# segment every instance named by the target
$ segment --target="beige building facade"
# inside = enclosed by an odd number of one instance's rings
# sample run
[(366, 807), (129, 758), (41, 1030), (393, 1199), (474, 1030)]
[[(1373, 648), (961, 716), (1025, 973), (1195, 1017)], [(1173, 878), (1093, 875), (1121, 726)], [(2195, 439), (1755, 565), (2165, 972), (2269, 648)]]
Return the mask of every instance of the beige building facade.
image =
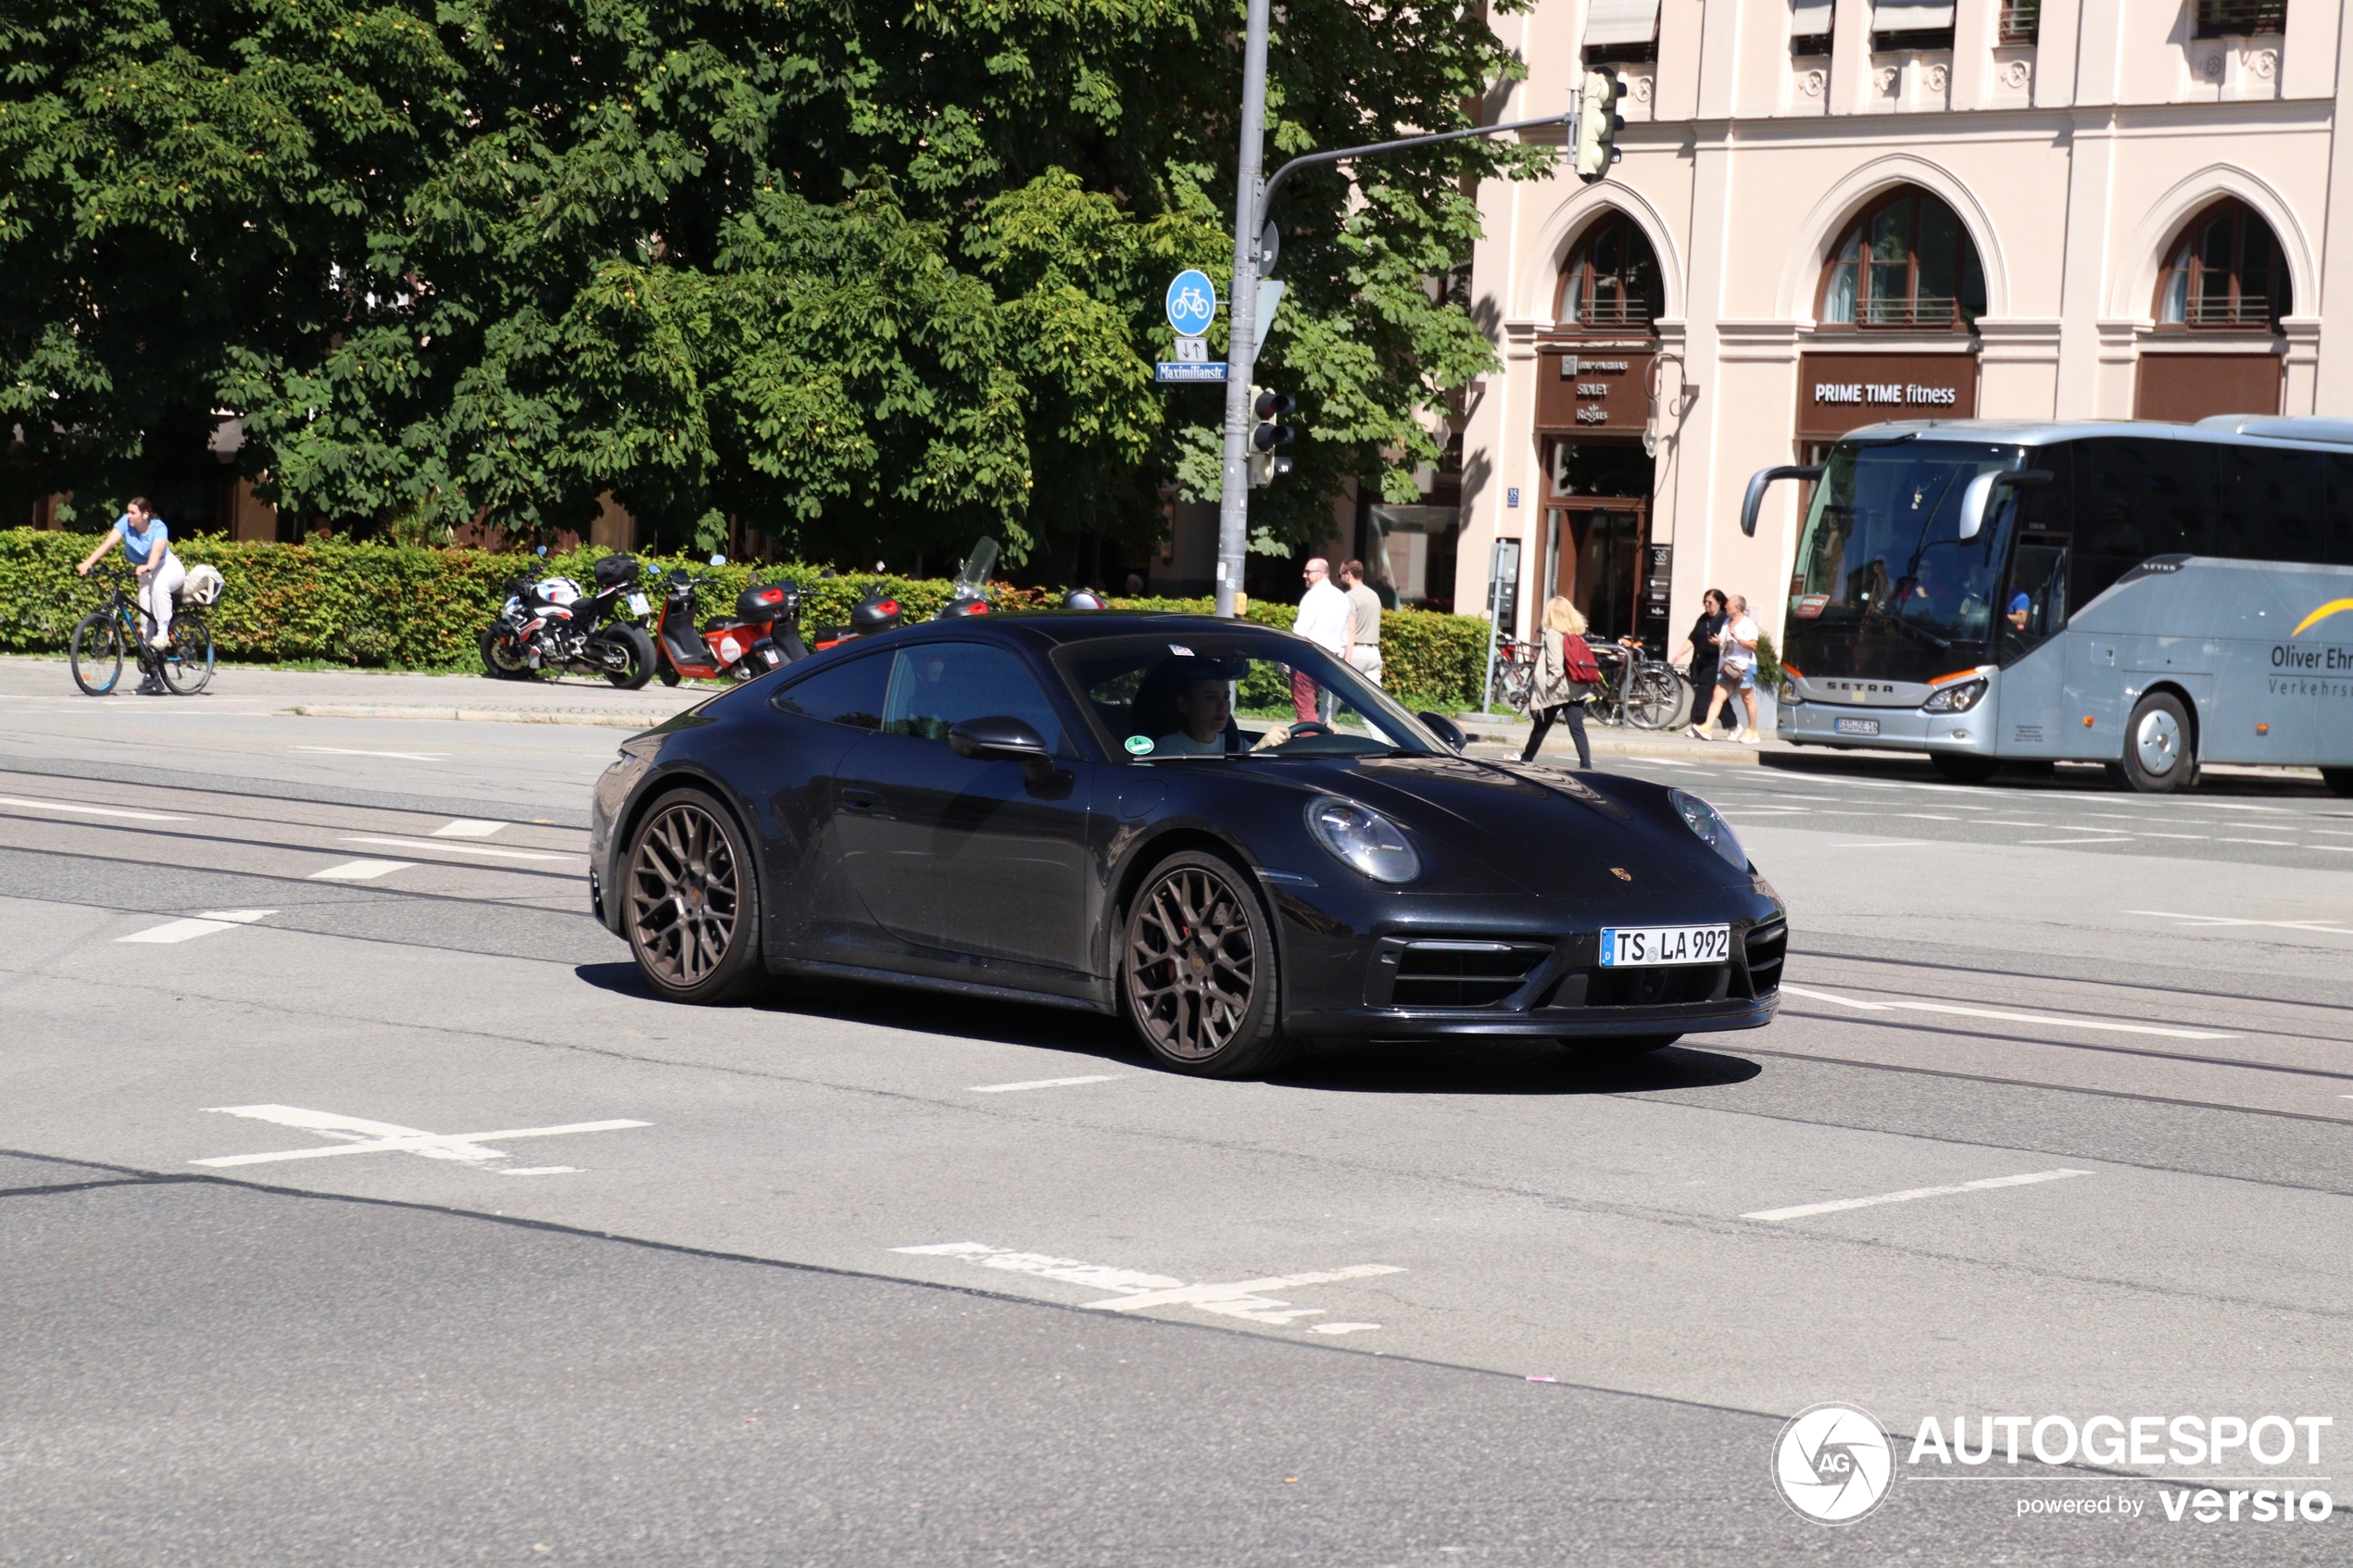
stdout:
[(1887, 418), (2174, 419), (2229, 413), (2353, 414), (2353, 327), (2322, 330), (2326, 305), (2353, 302), (2353, 146), (2338, 141), (2341, 96), (2353, 85), (2353, 31), (2333, 0), (1990, 0), (1930, 5), (1847, 0), (1542, 0), (1496, 23), (1529, 67), (1495, 119), (1564, 112), (1587, 65), (1604, 62), (1629, 82), (1620, 161), (1603, 182), (1486, 182), (1472, 295), (1504, 365), (1472, 389), (1466, 408), (1453, 608), (1475, 614), (1491, 594), (1521, 635), (1550, 592), (1575, 598), (1599, 632), (1680, 643), (1709, 586), (1742, 594), (1778, 637), (1799, 521), (1800, 487), (1776, 486), (1753, 540), (1737, 528), (1745, 483), (1758, 469), (1810, 460), (1843, 432)]

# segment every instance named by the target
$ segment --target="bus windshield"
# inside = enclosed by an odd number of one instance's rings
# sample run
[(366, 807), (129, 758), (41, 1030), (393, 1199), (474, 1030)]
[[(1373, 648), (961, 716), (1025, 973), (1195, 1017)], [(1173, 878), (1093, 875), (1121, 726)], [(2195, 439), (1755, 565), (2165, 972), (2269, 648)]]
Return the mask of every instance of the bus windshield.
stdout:
[(1789, 658), (1803, 670), (1871, 674), (1918, 682), (1982, 659), (2004, 562), (2007, 515), (1990, 515), (1977, 539), (1963, 543), (1957, 533), (1963, 495), (1977, 474), (2016, 467), (2020, 449), (2013, 445), (1910, 438), (1840, 445), (1832, 449), (1813, 498), (1793, 571), (1786, 627)]

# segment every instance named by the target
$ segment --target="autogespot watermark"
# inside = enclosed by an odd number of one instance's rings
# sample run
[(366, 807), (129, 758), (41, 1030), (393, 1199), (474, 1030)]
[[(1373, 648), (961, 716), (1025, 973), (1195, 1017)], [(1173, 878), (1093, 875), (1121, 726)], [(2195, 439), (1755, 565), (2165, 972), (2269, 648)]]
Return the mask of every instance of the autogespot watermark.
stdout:
[[(2106, 1517), (2206, 1525), (2307, 1524), (2327, 1521), (2334, 1511), (2322, 1449), (2334, 1417), (2304, 1415), (2112, 1416), (2003, 1415), (1923, 1418), (1899, 1464), (1899, 1443), (1856, 1405), (1829, 1402), (1802, 1411), (1780, 1429), (1772, 1456), (1781, 1497), (1802, 1516), (1828, 1525), (1856, 1523), (1876, 1511), (1898, 1484), (1975, 1483), (2000, 1486), (2104, 1486), (2105, 1491), (2004, 1493), (2001, 1506), (2016, 1517)], [(2092, 1468), (2112, 1474), (2057, 1474), (2061, 1466)]]

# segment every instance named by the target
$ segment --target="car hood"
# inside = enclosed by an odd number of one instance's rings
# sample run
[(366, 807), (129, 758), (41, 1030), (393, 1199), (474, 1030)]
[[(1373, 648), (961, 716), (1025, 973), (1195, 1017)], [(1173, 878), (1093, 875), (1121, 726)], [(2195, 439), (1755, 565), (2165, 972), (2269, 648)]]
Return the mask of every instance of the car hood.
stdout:
[(1474, 860), (1498, 880), (1537, 897), (1584, 899), (1601, 897), (1620, 907), (1650, 896), (1687, 895), (1699, 887), (1749, 889), (1750, 873), (1725, 861), (1687, 828), (1662, 785), (1620, 776), (1583, 773), (1537, 764), (1494, 763), (1461, 757), (1396, 756), (1355, 759), (1331, 781), (1335, 789), (1387, 812), (1449, 852)]

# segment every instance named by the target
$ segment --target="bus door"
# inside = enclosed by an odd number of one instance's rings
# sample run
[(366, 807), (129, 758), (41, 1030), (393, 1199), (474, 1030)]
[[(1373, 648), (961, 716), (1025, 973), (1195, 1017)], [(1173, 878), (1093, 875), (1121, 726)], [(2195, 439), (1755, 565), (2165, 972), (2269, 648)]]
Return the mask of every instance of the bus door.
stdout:
[(2027, 533), (2018, 539), (1996, 623), (1996, 661), (2003, 670), (1998, 681), (1995, 745), (2000, 756), (2051, 759), (2062, 755), (2067, 740), (2065, 718), (2068, 597), (2070, 544), (2063, 534)]

